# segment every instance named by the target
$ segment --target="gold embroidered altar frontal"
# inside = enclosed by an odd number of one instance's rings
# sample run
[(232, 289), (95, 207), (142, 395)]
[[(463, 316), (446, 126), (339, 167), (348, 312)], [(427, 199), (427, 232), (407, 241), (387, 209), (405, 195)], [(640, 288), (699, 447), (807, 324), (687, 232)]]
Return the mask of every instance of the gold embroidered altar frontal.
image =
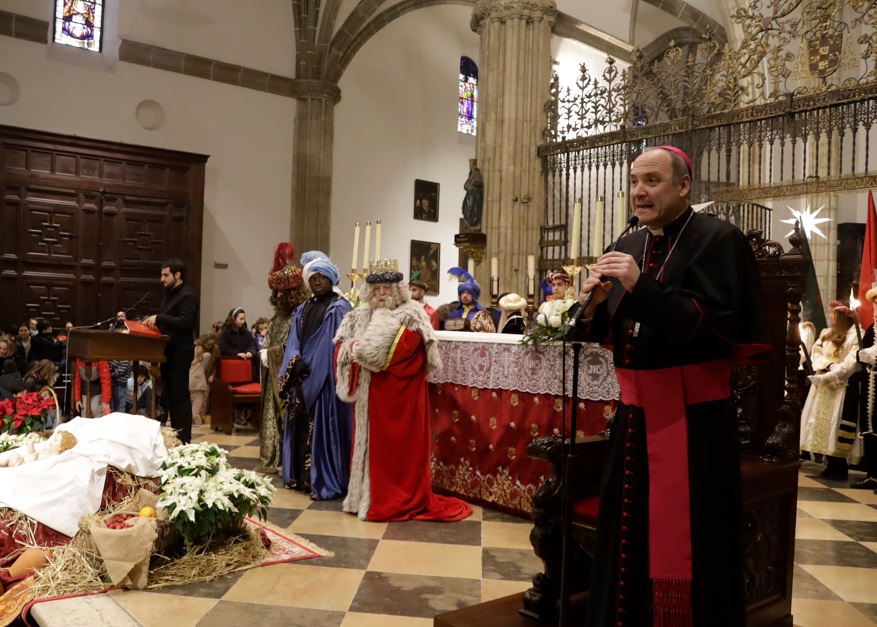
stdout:
[[(531, 510), (531, 494), (548, 477), (548, 463), (526, 457), (526, 448), (534, 438), (561, 432), (563, 415), (569, 421), (572, 405), (569, 393), (572, 376), (572, 350), (567, 348), (567, 397), (562, 396), (562, 345), (545, 346), (538, 354), (534, 349), (518, 344), (519, 336), (439, 332), (439, 346), (444, 366), (442, 372), (431, 374), (429, 390), (432, 411), (433, 451), (432, 461), (433, 485), (439, 490), (527, 517)], [(600, 433), (614, 409), (618, 389), (610, 352), (589, 344), (582, 352), (577, 431), (585, 435)]]

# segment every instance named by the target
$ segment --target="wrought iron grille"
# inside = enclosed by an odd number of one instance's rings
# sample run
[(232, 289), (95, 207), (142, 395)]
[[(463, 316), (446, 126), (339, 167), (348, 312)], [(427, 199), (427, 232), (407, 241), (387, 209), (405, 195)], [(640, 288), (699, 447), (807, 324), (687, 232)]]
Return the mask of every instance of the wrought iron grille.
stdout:
[(667, 144), (683, 148), (693, 159), (692, 203), (716, 201), (752, 226), (770, 237), (770, 216), (764, 205), (776, 198), (856, 192), (877, 185), (877, 177), (871, 155), (871, 144), (877, 140), (877, 0), (755, 0), (732, 16), (745, 34), (739, 47), (720, 46), (707, 35), (701, 44), (687, 46), (685, 50), (672, 43), (659, 58), (649, 59), (635, 51), (630, 67), (621, 69), (612, 57), (599, 77), (583, 66), (575, 86), (562, 87), (555, 76), (546, 107), (548, 122), (540, 152), (546, 184), (545, 226), (571, 224), (574, 198), (583, 198), (580, 250), (543, 250), (541, 265), (549, 268), (559, 257), (587, 256), (593, 252), (598, 198), (604, 197), (605, 213), (600, 240), (606, 244), (617, 234), (627, 210), (627, 173), (631, 163), (646, 147)]

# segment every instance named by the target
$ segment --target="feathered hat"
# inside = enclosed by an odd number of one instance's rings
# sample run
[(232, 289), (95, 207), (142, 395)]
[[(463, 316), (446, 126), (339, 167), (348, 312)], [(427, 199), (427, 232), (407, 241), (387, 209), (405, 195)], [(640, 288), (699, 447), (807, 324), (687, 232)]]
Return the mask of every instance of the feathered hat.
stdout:
[(450, 267), (447, 272), (452, 276), (458, 278), (460, 282), (457, 288), (458, 296), (462, 294), (463, 291), (469, 291), (473, 296), (476, 301), (480, 298), (481, 288), (473, 276), (465, 269), (461, 267)]
[(422, 273), (422, 270), (417, 270), (416, 272), (412, 273), (409, 279), (408, 283), (425, 291), (428, 291), (429, 287), (427, 283), (419, 279)]
[(303, 284), (302, 271), (292, 264), (296, 257), (293, 246), (287, 242), (281, 242), (275, 248), (273, 262), (271, 270), (268, 276), (268, 284), (270, 289), (274, 291), (285, 291), (297, 288)]

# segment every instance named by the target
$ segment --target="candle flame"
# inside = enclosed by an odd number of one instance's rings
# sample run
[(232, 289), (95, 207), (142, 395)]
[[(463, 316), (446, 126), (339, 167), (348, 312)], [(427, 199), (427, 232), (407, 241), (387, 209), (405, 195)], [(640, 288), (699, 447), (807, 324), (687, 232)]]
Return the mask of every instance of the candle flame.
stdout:
[(850, 308), (853, 312), (854, 311), (860, 306), (861, 302), (855, 298), (855, 295), (851, 287), (850, 298)]

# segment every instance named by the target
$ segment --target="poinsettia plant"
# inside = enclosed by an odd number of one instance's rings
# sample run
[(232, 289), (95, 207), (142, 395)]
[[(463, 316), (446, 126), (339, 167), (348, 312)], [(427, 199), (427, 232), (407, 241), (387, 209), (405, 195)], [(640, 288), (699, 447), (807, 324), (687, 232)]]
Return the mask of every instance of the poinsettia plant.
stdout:
[(37, 392), (26, 392), (9, 399), (0, 401), (0, 418), (2, 418), (2, 425), (0, 431), (15, 434), (29, 433), (33, 431), (39, 431), (45, 428), (49, 422), (49, 412), (55, 409), (56, 405), (55, 401), (52, 397), (44, 398)]
[(261, 477), (252, 471), (233, 468), (227, 461), (227, 453), (215, 444), (206, 442), (181, 446), (170, 450), (158, 473), (163, 492), (157, 504), (166, 509), (170, 520), (180, 532), (189, 547), (208, 543), (217, 534), (226, 535), (242, 527), (244, 517), (256, 512), (264, 521), (271, 501), (274, 489), (269, 479)]

